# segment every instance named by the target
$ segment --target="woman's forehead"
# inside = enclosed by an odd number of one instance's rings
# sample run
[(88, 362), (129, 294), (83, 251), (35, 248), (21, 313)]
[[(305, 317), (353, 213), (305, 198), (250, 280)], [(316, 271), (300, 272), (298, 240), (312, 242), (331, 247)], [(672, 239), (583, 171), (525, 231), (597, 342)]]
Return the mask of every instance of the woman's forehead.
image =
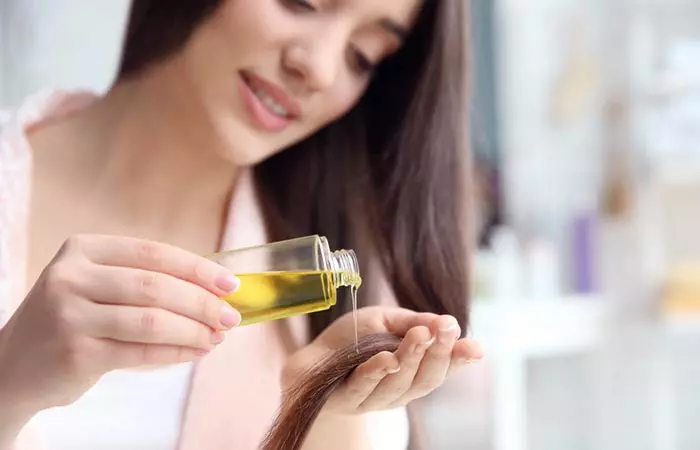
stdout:
[(405, 28), (410, 28), (420, 10), (423, 0), (334, 0), (339, 8), (359, 13), (363, 16), (378, 19), (385, 19), (400, 25)]

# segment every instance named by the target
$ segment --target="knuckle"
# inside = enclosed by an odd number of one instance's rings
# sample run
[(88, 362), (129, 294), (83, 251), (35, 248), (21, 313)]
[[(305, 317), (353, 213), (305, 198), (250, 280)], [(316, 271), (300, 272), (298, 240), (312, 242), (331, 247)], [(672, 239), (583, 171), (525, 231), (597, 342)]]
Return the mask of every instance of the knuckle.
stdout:
[(192, 274), (193, 278), (199, 285), (206, 285), (213, 277), (211, 266), (207, 261), (199, 261), (193, 265)]
[(66, 239), (61, 247), (60, 254), (71, 254), (79, 252), (83, 250), (88, 240), (88, 236), (83, 234), (76, 234), (70, 236)]
[(140, 295), (148, 304), (155, 305), (159, 303), (162, 297), (164, 289), (162, 277), (158, 273), (152, 272), (144, 273), (138, 277), (138, 291)]
[(58, 262), (50, 267), (46, 274), (45, 282), (50, 291), (56, 293), (66, 293), (70, 292), (74, 289), (77, 279), (77, 270), (69, 262)]
[(202, 290), (197, 296), (197, 302), (199, 309), (200, 319), (209, 323), (214, 324), (218, 323), (219, 318), (216, 309), (213, 304), (210, 294)]
[(156, 313), (152, 310), (147, 309), (140, 313), (138, 320), (139, 320), (138, 327), (141, 333), (147, 337), (153, 337), (159, 334), (159, 322)]
[(153, 347), (145, 343), (141, 343), (136, 345), (136, 350), (135, 348), (136, 356), (135, 358), (138, 365), (146, 365), (152, 362), (154, 358), (153, 356), (154, 352), (152, 351)]
[(117, 360), (113, 366), (121, 368), (137, 367), (147, 365), (151, 362), (152, 347), (146, 343), (134, 342), (127, 346), (118, 348), (116, 352)]
[(182, 347), (176, 346), (142, 344), (139, 349), (140, 354), (139, 359), (139, 363), (142, 365), (154, 365), (167, 364), (179, 361), (181, 354), (185, 353), (186, 349)]
[(163, 259), (162, 251), (154, 242), (148, 241), (144, 241), (136, 244), (136, 258), (143, 266), (156, 268), (161, 266)]

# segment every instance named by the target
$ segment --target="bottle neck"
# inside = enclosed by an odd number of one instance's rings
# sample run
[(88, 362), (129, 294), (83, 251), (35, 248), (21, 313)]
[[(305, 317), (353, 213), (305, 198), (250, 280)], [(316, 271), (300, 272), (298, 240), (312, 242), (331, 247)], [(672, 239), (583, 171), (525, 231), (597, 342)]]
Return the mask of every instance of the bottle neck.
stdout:
[(358, 261), (354, 250), (338, 250), (329, 254), (328, 260), (329, 268), (333, 275), (336, 288), (341, 287), (350, 287), (359, 288), (362, 282), (360, 274)]

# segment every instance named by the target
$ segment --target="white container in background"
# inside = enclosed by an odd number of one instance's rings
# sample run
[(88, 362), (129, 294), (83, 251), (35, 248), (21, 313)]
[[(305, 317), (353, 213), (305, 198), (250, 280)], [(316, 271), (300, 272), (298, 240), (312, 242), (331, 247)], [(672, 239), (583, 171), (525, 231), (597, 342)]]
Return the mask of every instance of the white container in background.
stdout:
[(525, 265), (528, 288), (528, 296), (535, 300), (552, 300), (560, 297), (561, 293), (561, 271), (556, 249), (553, 243), (544, 239), (536, 238), (530, 241), (527, 246), (526, 260), (527, 264)]
[(512, 229), (505, 227), (500, 227), (494, 231), (491, 241), (491, 246), (493, 253), (494, 283), (493, 290), (494, 300), (498, 302), (507, 302), (522, 298), (527, 295), (524, 285), (523, 274), (523, 252), (518, 238)]

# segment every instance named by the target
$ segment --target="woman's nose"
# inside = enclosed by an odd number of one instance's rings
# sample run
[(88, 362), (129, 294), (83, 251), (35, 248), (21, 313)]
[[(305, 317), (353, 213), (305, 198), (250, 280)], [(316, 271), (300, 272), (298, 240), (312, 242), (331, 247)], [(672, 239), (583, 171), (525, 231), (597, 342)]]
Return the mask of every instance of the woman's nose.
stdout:
[(335, 39), (326, 37), (290, 44), (285, 50), (283, 63), (287, 71), (296, 78), (310, 91), (320, 91), (331, 87), (338, 78), (344, 57), (344, 46)]

